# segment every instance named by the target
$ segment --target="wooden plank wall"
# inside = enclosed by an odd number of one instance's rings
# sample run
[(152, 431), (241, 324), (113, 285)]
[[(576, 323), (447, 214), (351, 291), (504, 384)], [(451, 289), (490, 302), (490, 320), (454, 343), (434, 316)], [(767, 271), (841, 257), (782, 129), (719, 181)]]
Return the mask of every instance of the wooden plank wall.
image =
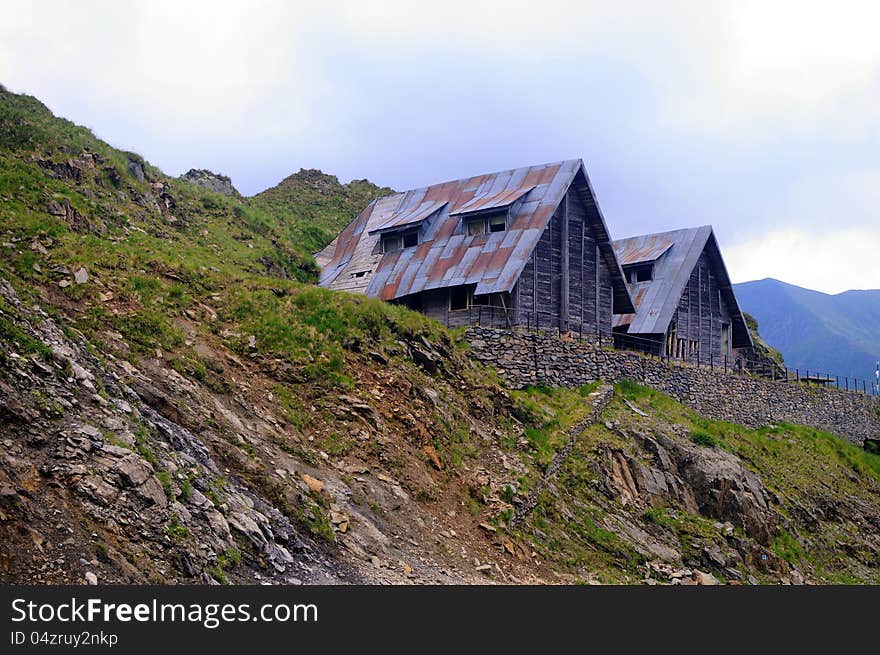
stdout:
[[(568, 194), (568, 259), (569, 265), (568, 328), (573, 332), (595, 333), (598, 325), (606, 335), (611, 330), (612, 292), (610, 271), (604, 259), (599, 256), (589, 214), (578, 194), (570, 190)], [(517, 316), (520, 322), (535, 325), (545, 328), (557, 328), (562, 310), (562, 266), (563, 258), (562, 241), (565, 206), (564, 201), (555, 213), (534, 251), (527, 262), (513, 294), (518, 311)]]
[(711, 356), (717, 361), (722, 361), (724, 355), (721, 351), (721, 329), (723, 323), (731, 324), (729, 309), (721, 297), (719, 284), (711, 265), (708, 255), (704, 252), (700, 257), (683, 292), (677, 309), (672, 319), (676, 324), (677, 337), (700, 342), (700, 359), (707, 359)]

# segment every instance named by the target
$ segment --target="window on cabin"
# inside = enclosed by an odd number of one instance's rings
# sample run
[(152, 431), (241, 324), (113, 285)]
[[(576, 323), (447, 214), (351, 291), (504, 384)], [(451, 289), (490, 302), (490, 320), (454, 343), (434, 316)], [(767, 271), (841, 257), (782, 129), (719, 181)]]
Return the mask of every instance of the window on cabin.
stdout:
[(387, 234), (382, 236), (382, 251), (386, 253), (406, 248), (413, 247), (418, 245), (418, 230), (410, 230), (402, 233)]
[(403, 245), (403, 241), (401, 235), (384, 235), (382, 238), (382, 248), (384, 253), (386, 253), (402, 249)]
[(624, 272), (627, 279), (630, 283), (637, 283), (651, 281), (653, 278), (654, 266), (652, 262), (648, 263), (635, 264), (624, 267)]
[(465, 286), (458, 286), (449, 289), (449, 308), (451, 311), (464, 310), (470, 307), (473, 299), (472, 290)]
[(484, 218), (480, 217), (478, 218), (467, 219), (465, 222), (465, 232), (467, 236), (474, 236), (483, 234), (487, 231), (486, 226), (486, 222)]
[(371, 273), (373, 271), (369, 270), (365, 270), (367, 271), (359, 271), (352, 273), (351, 272), (351, 277), (354, 278), (362, 278)]
[(498, 214), (489, 217), (488, 222), (489, 232), (492, 233), (505, 231), (507, 226), (507, 218), (506, 214)]
[(478, 306), (497, 307), (502, 308), (507, 307), (501, 293), (493, 293), (489, 294), (473, 295), (473, 305)]
[(501, 232), (507, 230), (507, 210), (486, 215), (464, 218), (464, 231), (467, 236), (474, 236), (489, 233)]

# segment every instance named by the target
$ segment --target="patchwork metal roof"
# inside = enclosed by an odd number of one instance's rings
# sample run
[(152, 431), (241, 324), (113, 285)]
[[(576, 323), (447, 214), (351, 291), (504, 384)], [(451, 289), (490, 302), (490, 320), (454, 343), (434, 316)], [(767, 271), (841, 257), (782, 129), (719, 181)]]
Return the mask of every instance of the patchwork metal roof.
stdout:
[[(351, 291), (389, 300), (431, 289), (474, 283), (476, 294), (506, 292), (512, 289), (551, 218), (571, 186), (580, 193), (602, 254), (611, 271), (615, 312), (635, 311), (624, 278), (612, 247), (606, 224), (594, 196), (583, 162), (577, 159), (476, 176), (395, 194), (375, 200), (324, 249), (315, 256), (321, 268), (320, 284), (329, 288)], [(462, 229), (461, 214), (513, 206), (516, 202), (516, 207), (506, 231), (469, 236)], [(423, 224), (420, 245), (382, 254), (380, 232), (415, 223)]]
[(476, 213), (493, 210), (508, 208), (521, 198), (530, 192), (534, 187), (528, 188), (518, 188), (510, 190), (505, 190), (498, 193), (490, 193), (477, 196), (449, 214), (456, 215)]
[(681, 297), (701, 254), (706, 251), (718, 281), (721, 293), (731, 313), (733, 347), (751, 346), (751, 339), (733, 290), (732, 285), (711, 225), (698, 227), (633, 237), (614, 241), (613, 247), (622, 265), (653, 262), (654, 268), (652, 280), (633, 284), (631, 290), (636, 313), (614, 317), (614, 327), (629, 325), (628, 334), (665, 334), (678, 306)]
[(673, 242), (669, 240), (666, 234), (648, 235), (614, 242), (615, 252), (622, 267), (631, 264), (653, 262), (670, 249)]
[(448, 203), (437, 201), (433, 202), (424, 203), (414, 208), (410, 208), (396, 213), (387, 219), (383, 224), (370, 229), (371, 234), (391, 231), (413, 226), (418, 225), (429, 218)]

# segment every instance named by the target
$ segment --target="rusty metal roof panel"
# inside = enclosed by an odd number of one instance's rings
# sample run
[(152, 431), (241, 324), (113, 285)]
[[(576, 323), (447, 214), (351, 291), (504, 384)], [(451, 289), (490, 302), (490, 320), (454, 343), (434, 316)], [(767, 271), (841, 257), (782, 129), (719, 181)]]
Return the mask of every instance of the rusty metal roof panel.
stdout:
[[(671, 248), (673, 242), (664, 234), (658, 235), (646, 235), (642, 237), (635, 237), (615, 242), (615, 252), (619, 261), (622, 266), (638, 263), (650, 262), (656, 260)], [(619, 248), (617, 244), (622, 244)]]
[(530, 192), (533, 188), (516, 188), (488, 194), (476, 196), (450, 213), (451, 216), (474, 213), (496, 209), (506, 208), (510, 206), (518, 200)]
[[(353, 265), (374, 267), (369, 278), (358, 283), (357, 291), (385, 299), (397, 298), (424, 290), (463, 284), (476, 284), (478, 293), (511, 291), (554, 212), (577, 177), (582, 188), (589, 185), (581, 160), (567, 161), (527, 167), (447, 182), (388, 196), (374, 201), (329, 245), (316, 256), (322, 265), (321, 285), (341, 289), (344, 281), (351, 278)], [(510, 227), (503, 232), (468, 237), (463, 234), (461, 214), (511, 206)], [(379, 240), (381, 230), (425, 221), (420, 246), (382, 255)], [(615, 308), (632, 310), (628, 292), (611, 248), (607, 230), (590, 189), (586, 189), (589, 200), (599, 219), (599, 240), (606, 243), (606, 261), (610, 258), (615, 289)]]
[(439, 201), (431, 201), (419, 204), (414, 207), (408, 207), (392, 214), (385, 222), (370, 229), (370, 234), (385, 232), (419, 224), (429, 218), (443, 208), (448, 203)]

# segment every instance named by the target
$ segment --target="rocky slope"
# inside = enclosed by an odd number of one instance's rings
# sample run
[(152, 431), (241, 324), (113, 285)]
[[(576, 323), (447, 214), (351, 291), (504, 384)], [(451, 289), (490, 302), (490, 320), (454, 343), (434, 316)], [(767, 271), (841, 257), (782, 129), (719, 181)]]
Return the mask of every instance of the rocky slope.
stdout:
[[(83, 129), (54, 117), (37, 100), (0, 91), (0, 582), (318, 583), (727, 582), (876, 582), (880, 555), (880, 460), (829, 435), (789, 425), (757, 431), (708, 421), (659, 395), (631, 385), (505, 391), (492, 371), (472, 363), (456, 334), (399, 307), (314, 288), (310, 251), (330, 226), (347, 221), (373, 187), (366, 182), (344, 185), (318, 172), (300, 172), (260, 200), (228, 196), (162, 174), (135, 154), (118, 152)], [(321, 214), (309, 241), (297, 241), (313, 214)]]
[(194, 184), (223, 195), (236, 197), (240, 195), (233, 185), (229, 177), (203, 169), (191, 169), (180, 178), (190, 184)]

